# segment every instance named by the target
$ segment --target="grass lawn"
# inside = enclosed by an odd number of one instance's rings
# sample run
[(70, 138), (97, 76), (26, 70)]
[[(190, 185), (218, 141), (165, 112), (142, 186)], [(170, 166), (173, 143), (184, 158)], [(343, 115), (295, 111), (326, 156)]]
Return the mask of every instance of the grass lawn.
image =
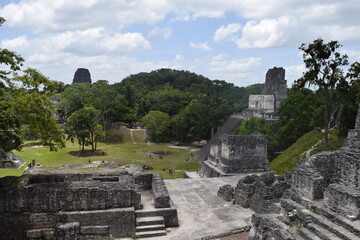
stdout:
[[(317, 153), (323, 151), (323, 142), (324, 132), (308, 132), (303, 136), (296, 141), (292, 146), (287, 149), (270, 163), (270, 168), (275, 171), (279, 174), (282, 175), (293, 170), (301, 161), (302, 158), (304, 158), (303, 153), (309, 150), (312, 146), (316, 145), (316, 147), (309, 153), (312, 155)], [(336, 130), (330, 130), (329, 132), (328, 151), (333, 151), (340, 148), (343, 144), (345, 138), (339, 138), (339, 132)], [(318, 145), (315, 144), (319, 142)]]
[[(23, 147), (22, 152), (13, 152), (21, 157), (27, 162), (31, 162), (32, 159), (36, 159), (36, 162), (41, 164), (45, 167), (50, 167), (74, 164), (84, 164), (89, 163), (89, 159), (92, 161), (100, 161), (104, 160), (109, 162), (113, 161), (120, 165), (131, 164), (148, 165), (154, 168), (151, 172), (155, 172), (163, 175), (164, 178), (177, 178), (182, 177), (184, 171), (196, 171), (200, 165), (198, 162), (185, 162), (184, 159), (188, 159), (191, 153), (189, 149), (172, 148), (165, 145), (149, 145), (145, 143), (134, 143), (130, 142), (120, 143), (98, 143), (98, 150), (102, 152), (99, 156), (80, 157), (73, 153), (79, 150), (79, 146), (68, 141), (65, 148), (61, 149), (56, 152), (51, 152), (48, 148), (39, 146), (27, 147)], [(0, 177), (11, 175), (16, 176), (21, 175), (25, 167), (18, 169), (0, 169)], [(161, 160), (157, 154), (151, 159), (148, 154), (155, 151), (166, 152), (166, 154)], [(168, 172), (169, 169), (173, 169), (174, 175), (170, 176)], [(101, 155), (103, 151), (106, 155)]]

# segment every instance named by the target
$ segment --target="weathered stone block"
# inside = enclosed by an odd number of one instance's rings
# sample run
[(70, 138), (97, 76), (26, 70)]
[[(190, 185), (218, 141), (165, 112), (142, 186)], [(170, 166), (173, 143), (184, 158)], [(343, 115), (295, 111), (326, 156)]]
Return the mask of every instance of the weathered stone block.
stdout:
[(234, 191), (233, 187), (229, 184), (223, 186), (221, 186), (218, 191), (217, 193), (217, 197), (218, 196), (222, 198), (226, 201), (231, 201), (233, 199), (234, 195)]
[(171, 206), (170, 201), (170, 197), (168, 191), (166, 187), (163, 179), (161, 175), (157, 174), (153, 174), (152, 187), (155, 198), (154, 201), (155, 208), (167, 208)]

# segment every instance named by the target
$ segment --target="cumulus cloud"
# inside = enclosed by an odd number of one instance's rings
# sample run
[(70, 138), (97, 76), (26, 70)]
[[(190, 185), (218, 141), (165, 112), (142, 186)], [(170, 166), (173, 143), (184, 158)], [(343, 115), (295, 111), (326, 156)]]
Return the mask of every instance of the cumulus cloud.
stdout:
[(261, 64), (262, 59), (253, 57), (249, 58), (229, 59), (226, 54), (223, 53), (212, 57), (208, 70), (214, 78), (221, 79), (225, 79), (230, 82), (234, 83), (236, 85), (240, 86), (244, 86), (260, 82), (255, 73), (256, 70)]
[(242, 33), (242, 37), (236, 40), (236, 42), (239, 48), (261, 48), (276, 47), (283, 46), (289, 44), (291, 36), (288, 32), (293, 32), (296, 27), (297, 23), (295, 19), (290, 17), (285, 16), (277, 19), (266, 19), (259, 21), (261, 22), (251, 21), (247, 22), (243, 29)]
[(23, 0), (18, 3), (10, 3), (0, 10), (0, 15), (7, 19), (9, 26), (19, 29), (24, 29), (36, 33), (53, 32), (80, 29), (85, 29), (93, 27), (99, 27), (104, 25), (108, 25), (116, 28), (120, 28), (138, 23), (144, 23), (152, 25), (162, 20), (172, 9), (168, 1), (148, 1), (144, 0), (130, 1), (123, 1), (111, 0), (107, 1), (97, 0), (59, 0), (55, 1), (41, 0)]
[(161, 38), (166, 39), (170, 38), (172, 34), (172, 29), (170, 28), (163, 28), (155, 27), (149, 31), (148, 35), (147, 35), (149, 39)]
[(139, 33), (112, 33), (107, 31), (103, 28), (93, 28), (91, 29), (72, 31), (68, 31), (63, 33), (51, 35), (46, 35), (32, 40), (28, 40), (24, 36), (9, 40), (2, 41), (1, 46), (7, 48), (13, 49), (20, 52), (33, 52), (38, 51), (38, 53), (44, 52), (48, 53), (65, 52), (84, 55), (99, 55), (108, 54), (125, 53), (136, 50), (145, 50), (151, 47), (150, 43)]
[(198, 49), (205, 51), (210, 51), (211, 49), (211, 48), (208, 44), (207, 42), (197, 43), (190, 42), (189, 44), (191, 48)]
[(304, 72), (306, 71), (306, 68), (304, 64), (299, 64), (301, 65), (294, 65), (285, 67), (286, 77), (287, 82), (288, 86), (291, 86), (294, 82), (296, 80), (302, 77)]
[(224, 26), (224, 25), (217, 29), (215, 32), (213, 39), (215, 42), (219, 42), (223, 40), (230, 35), (238, 32), (241, 28), (241, 24), (239, 23), (233, 23), (226, 26)]

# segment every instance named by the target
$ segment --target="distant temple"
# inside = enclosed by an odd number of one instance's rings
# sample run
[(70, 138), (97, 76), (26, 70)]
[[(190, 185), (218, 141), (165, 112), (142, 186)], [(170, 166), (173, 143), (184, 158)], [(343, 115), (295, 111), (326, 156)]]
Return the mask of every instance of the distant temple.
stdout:
[[(241, 125), (244, 120), (253, 116), (260, 117), (264, 117), (266, 121), (277, 121), (277, 116), (276, 111), (280, 106), (281, 102), (287, 97), (287, 82), (285, 79), (285, 69), (281, 67), (275, 67), (268, 70), (266, 74), (265, 84), (261, 95), (250, 95), (248, 108), (244, 109), (241, 113), (231, 115), (208, 142), (199, 152), (196, 156), (196, 159), (202, 162), (206, 161), (211, 153), (211, 146), (216, 146), (221, 144), (221, 136), (225, 134), (229, 134), (237, 127)], [(266, 167), (260, 164), (261, 168), (255, 166), (250, 169), (266, 169)], [(242, 169), (241, 172), (245, 172), (249, 170)], [(264, 163), (268, 160), (263, 160), (262, 163)], [(215, 166), (219, 167), (218, 162)], [(216, 176), (216, 174), (211, 174), (212, 176)], [(209, 174), (201, 174), (205, 176)], [(227, 174), (229, 172), (223, 171)], [(221, 176), (226, 174), (220, 174)]]
[(85, 68), (78, 68), (75, 73), (74, 76), (72, 84), (79, 83), (92, 83), (91, 76), (89, 70)]

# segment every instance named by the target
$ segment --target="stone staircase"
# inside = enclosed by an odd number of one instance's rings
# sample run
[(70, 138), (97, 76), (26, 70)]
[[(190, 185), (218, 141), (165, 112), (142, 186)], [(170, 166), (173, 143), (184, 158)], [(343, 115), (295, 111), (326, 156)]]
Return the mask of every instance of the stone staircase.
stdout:
[(360, 239), (360, 225), (358, 221), (352, 221), (324, 207), (321, 202), (311, 202), (311, 204), (305, 206), (291, 199), (281, 199), (280, 201), (282, 209), (286, 212), (291, 213), (289, 218), (285, 217), (279, 218), (278, 219), (289, 225), (297, 225), (297, 230), (292, 233), (294, 239), (301, 240), (303, 239), (308, 240), (351, 240)]
[(136, 220), (136, 237), (139, 238), (156, 237), (161, 236), (165, 236), (166, 234), (164, 217), (160, 216), (151, 216), (149, 217), (137, 217)]

